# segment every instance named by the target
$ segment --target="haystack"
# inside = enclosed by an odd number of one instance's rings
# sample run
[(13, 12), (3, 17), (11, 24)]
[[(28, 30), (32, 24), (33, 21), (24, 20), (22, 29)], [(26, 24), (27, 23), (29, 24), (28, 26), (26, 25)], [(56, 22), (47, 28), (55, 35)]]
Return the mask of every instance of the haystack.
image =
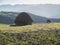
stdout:
[(48, 18), (47, 23), (51, 23), (51, 19), (50, 21)]
[(19, 26), (26, 25), (31, 25), (33, 21), (31, 17), (30, 17), (28, 13), (24, 12), (21, 13), (16, 17), (15, 22), (16, 25), (21, 25)]

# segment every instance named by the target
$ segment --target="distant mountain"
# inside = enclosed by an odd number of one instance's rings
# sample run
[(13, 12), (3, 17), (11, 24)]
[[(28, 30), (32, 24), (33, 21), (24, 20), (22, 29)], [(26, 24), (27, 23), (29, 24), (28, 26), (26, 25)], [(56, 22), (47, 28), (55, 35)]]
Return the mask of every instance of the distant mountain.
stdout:
[(60, 22), (60, 18), (50, 18), (51, 22)]
[[(19, 12), (0, 12), (0, 23), (9, 24), (14, 24), (14, 19), (15, 21), (16, 16), (18, 16)], [(59, 18), (55, 19), (57, 18), (48, 18), (40, 16), (34, 15), (36, 14), (29, 13), (27, 12), (31, 17), (32, 18), (34, 22), (32, 23), (46, 23), (46, 22), (48, 19), (52, 21), (53, 22), (60, 22), (60, 19)]]
[(0, 23), (8, 24), (12, 24), (13, 22), (13, 21), (10, 17), (6, 16), (0, 15)]
[[(0, 12), (0, 23), (11, 24), (13, 24), (16, 17), (16, 15), (17, 17), (19, 13), (15, 12)], [(39, 16), (29, 13), (28, 13), (31, 17), (33, 19), (34, 23), (39, 23), (46, 22), (47, 18)]]
[(28, 13), (31, 17), (33, 19), (34, 23), (41, 23), (46, 22), (46, 21), (48, 18), (40, 16), (34, 14)]
[(16, 12), (28, 12), (32, 13), (36, 15), (47, 17), (58, 18), (60, 18), (60, 4), (38, 4), (32, 5), (34, 4), (30, 5), (22, 4), (21, 5), (17, 4), (18, 5), (11, 5), (7, 4), (5, 5), (0, 5), (0, 11), (5, 11), (9, 12), (7, 11)]

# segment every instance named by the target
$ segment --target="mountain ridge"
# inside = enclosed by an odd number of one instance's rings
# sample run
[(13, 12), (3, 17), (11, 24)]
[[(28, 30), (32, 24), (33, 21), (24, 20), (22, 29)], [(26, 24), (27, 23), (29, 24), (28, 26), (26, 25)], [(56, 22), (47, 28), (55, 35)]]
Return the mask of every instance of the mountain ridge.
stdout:
[(14, 12), (29, 12), (40, 16), (44, 16), (50, 18), (48, 17), (53, 18), (60, 18), (60, 4), (56, 5), (58, 4), (42, 4), (30, 5), (22, 5), (24, 4), (18, 5), (20, 4), (14, 5), (10, 5), (6, 4), (8, 5), (0, 5), (0, 11), (5, 11), (9, 12), (7, 11), (11, 12), (9, 11)]
[[(19, 12), (0, 12), (0, 23), (9, 24), (14, 24), (14, 19), (15, 21), (16, 16), (18, 16)], [(31, 17), (32, 18), (34, 22), (32, 23), (46, 23), (48, 19), (52, 21), (53, 22), (60, 22), (60, 18), (56, 19), (57, 18), (48, 18), (40, 16), (30, 13), (27, 12)]]

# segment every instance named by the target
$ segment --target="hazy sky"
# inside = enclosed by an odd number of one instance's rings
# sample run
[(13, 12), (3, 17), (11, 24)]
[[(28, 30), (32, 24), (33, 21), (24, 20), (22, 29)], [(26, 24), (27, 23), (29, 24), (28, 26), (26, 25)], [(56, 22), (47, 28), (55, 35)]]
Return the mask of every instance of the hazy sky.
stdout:
[[(27, 10), (30, 12), (40, 15), (48, 17), (59, 17), (60, 19), (60, 5), (54, 6), (47, 6), (43, 8), (39, 7), (41, 6), (39, 5), (37, 9), (37, 6), (36, 8), (34, 7), (30, 8), (32, 9), (34, 10), (30, 10), (29, 11), (30, 7), (28, 9), (26, 6), (26, 9), (24, 8), (20, 10), (26, 10), (27, 12)], [(0, 0), (0, 5), (3, 4), (9, 4), (16, 5), (14, 4), (60, 4), (60, 0)], [(21, 6), (20, 8), (22, 8)], [(41, 9), (40, 10), (40, 8), (41, 8)], [(43, 13), (40, 13), (41, 12)]]
[(60, 4), (60, 0), (0, 0), (0, 4), (14, 4), (12, 5), (17, 4)]

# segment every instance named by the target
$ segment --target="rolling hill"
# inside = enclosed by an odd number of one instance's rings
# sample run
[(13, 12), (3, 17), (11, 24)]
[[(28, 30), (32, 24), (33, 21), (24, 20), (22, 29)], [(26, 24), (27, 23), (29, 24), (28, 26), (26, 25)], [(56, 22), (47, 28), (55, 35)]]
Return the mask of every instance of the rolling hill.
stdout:
[[(20, 12), (0, 12), (0, 23), (9, 24), (14, 24), (14, 21), (16, 17), (19, 13)], [(30, 13), (27, 12), (31, 17), (33, 19), (34, 23), (46, 23), (46, 22), (48, 19), (52, 21), (53, 22), (60, 22), (60, 19), (58, 18), (48, 18), (40, 16)]]
[[(11, 24), (15, 23), (14, 22), (14, 20), (19, 13), (15, 12), (0, 12), (0, 23)], [(39, 16), (29, 13), (28, 13), (31, 17), (33, 19), (34, 23), (37, 23), (46, 22), (47, 18)]]

